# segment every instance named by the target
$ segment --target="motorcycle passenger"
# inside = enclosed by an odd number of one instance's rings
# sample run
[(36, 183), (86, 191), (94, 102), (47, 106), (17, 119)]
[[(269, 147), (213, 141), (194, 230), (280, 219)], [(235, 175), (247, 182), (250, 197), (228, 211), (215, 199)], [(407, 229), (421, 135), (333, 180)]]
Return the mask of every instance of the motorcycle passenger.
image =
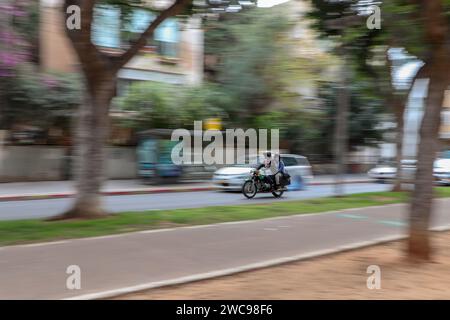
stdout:
[(287, 174), (284, 163), (281, 158), (279, 154), (277, 154), (275, 155), (276, 163), (278, 163), (277, 168), (278, 168), (276, 173), (275, 174), (275, 178), (276, 188), (281, 189), (280, 178)]

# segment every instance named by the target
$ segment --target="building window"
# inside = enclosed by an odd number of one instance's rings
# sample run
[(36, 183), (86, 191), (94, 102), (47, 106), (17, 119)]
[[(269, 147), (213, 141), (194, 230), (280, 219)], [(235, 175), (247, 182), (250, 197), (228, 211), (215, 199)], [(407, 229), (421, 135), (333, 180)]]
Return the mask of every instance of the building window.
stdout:
[[(131, 15), (128, 21), (121, 25), (121, 11), (119, 7), (111, 5), (102, 5), (95, 8), (92, 37), (93, 43), (99, 47), (112, 48), (119, 48), (122, 46), (127, 46), (131, 40), (138, 38), (156, 16), (153, 13), (143, 9), (136, 9)], [(159, 54), (165, 57), (174, 58), (178, 56), (179, 28), (178, 21), (174, 18), (167, 19), (155, 30), (153, 40), (148, 42), (150, 46), (156, 46)]]
[(158, 41), (157, 44), (158, 50), (158, 54), (164, 57), (175, 58), (177, 57), (177, 44), (175, 43), (160, 41)]
[(442, 112), (442, 119), (443, 125), (448, 126), (450, 126), (450, 110), (446, 110)]
[(119, 8), (115, 6), (105, 6), (96, 6), (94, 13), (94, 21), (92, 27), (92, 42), (96, 45), (100, 47), (113, 48), (119, 48), (121, 43), (120, 36), (120, 18), (121, 14)]
[(174, 58), (178, 56), (179, 31), (179, 25), (176, 19), (169, 18), (160, 25), (155, 31), (154, 40), (157, 45), (158, 49), (158, 53), (162, 56), (167, 57)]
[[(148, 26), (152, 21), (155, 18), (153, 13), (143, 9), (137, 9), (132, 12), (130, 19), (123, 25), (122, 31), (122, 43), (126, 46), (133, 40), (139, 38), (140, 34), (144, 32)], [(150, 40), (147, 45), (149, 47)]]

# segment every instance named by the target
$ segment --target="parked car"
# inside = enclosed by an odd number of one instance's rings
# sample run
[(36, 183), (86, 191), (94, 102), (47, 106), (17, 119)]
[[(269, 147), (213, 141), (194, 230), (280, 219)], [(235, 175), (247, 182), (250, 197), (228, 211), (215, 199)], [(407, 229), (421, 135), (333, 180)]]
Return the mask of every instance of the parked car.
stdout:
[[(212, 180), (214, 185), (221, 190), (236, 191), (240, 191), (245, 181), (249, 178), (251, 170), (264, 161), (264, 157), (261, 155), (250, 157), (248, 163), (252, 163), (255, 165), (247, 164), (239, 164), (221, 168), (214, 173)], [(311, 167), (306, 157), (293, 154), (281, 154), (281, 158), (285, 165), (286, 171), (291, 175), (291, 184), (288, 189), (291, 190), (299, 190), (309, 183), (313, 176)]]
[[(368, 171), (368, 176), (373, 179), (377, 180), (379, 182), (385, 182), (394, 180), (397, 176), (397, 169), (395, 163), (391, 162), (386, 162), (377, 165), (376, 167)], [(414, 175), (416, 170), (416, 160), (409, 160), (405, 159), (401, 161), (403, 179), (406, 181), (414, 179)]]
[[(438, 183), (446, 185), (450, 185), (450, 150), (448, 151), (442, 152), (434, 162), (433, 175), (435, 179)], [(368, 176), (381, 182), (390, 180), (395, 179), (397, 175), (397, 171), (396, 167), (392, 164), (381, 164), (372, 169), (368, 171)], [(402, 170), (403, 180), (408, 181), (413, 181), (415, 177), (416, 168), (417, 162), (416, 160), (402, 160)]]
[(450, 185), (450, 150), (448, 151), (442, 152), (439, 156), (439, 158), (435, 161), (434, 165), (433, 174), (435, 178), (438, 183), (446, 185)]
[(386, 181), (395, 179), (397, 174), (397, 168), (393, 166), (388, 164), (383, 164), (385, 165), (380, 165), (368, 171), (368, 176), (372, 179), (374, 179), (380, 182), (384, 182)]

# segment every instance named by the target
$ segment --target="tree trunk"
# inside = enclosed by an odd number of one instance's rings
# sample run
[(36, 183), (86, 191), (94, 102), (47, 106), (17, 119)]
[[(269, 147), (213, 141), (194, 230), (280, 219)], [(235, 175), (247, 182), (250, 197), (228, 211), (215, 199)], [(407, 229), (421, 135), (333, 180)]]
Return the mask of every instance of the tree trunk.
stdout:
[(402, 162), (401, 164), (402, 158), (403, 147), (404, 131), (404, 117), (405, 105), (406, 101), (399, 101), (398, 97), (395, 102), (395, 107), (394, 105), (397, 124), (396, 133), (396, 164), (397, 172), (392, 191), (398, 192), (402, 191)]
[(73, 208), (55, 219), (78, 218), (94, 218), (106, 215), (101, 203), (101, 187), (104, 180), (104, 145), (108, 136), (109, 112), (110, 103), (115, 93), (115, 85), (118, 71), (130, 61), (146, 44), (153, 34), (156, 28), (166, 19), (180, 13), (189, 2), (189, 0), (177, 0), (168, 7), (160, 12), (139, 37), (125, 52), (118, 56), (103, 52), (92, 43), (91, 38), (92, 23), (94, 19), (94, 8), (97, 2), (93, 0), (80, 1), (76, 0), (65, 0), (61, 12), (67, 17), (68, 8), (74, 5), (80, 7), (82, 13), (81, 20), (81, 28), (77, 29), (65, 28), (67, 35), (71, 42), (80, 62), (80, 68), (85, 78), (86, 86), (86, 95), (85, 100), (79, 111), (75, 138), (76, 170), (77, 194)]
[(429, 234), (430, 220), (433, 207), (433, 164), (438, 150), (442, 108), (446, 91), (450, 84), (450, 63), (448, 59), (450, 50), (447, 40), (448, 30), (448, 22), (444, 12), (442, 0), (421, 0), (421, 13), (424, 17), (426, 42), (429, 46), (429, 58), (426, 62), (429, 68), (429, 77), (428, 95), (425, 101), (425, 109), (420, 131), (420, 139), (417, 158), (417, 169), (414, 190), (412, 194), (410, 213), (410, 225), (408, 245), (408, 255), (411, 260), (430, 260), (432, 255)]
[(417, 169), (414, 189), (412, 196), (410, 212), (410, 235), (408, 243), (408, 249), (409, 257), (414, 260), (427, 260), (431, 259), (431, 249), (429, 235), (430, 219), (432, 211), (433, 193), (434, 180), (433, 173), (433, 166), (436, 155), (439, 150), (439, 133), (441, 121), (441, 114), (445, 93), (448, 88), (449, 82), (447, 73), (448, 69), (448, 64), (444, 59), (442, 63), (436, 63), (431, 69), (428, 96), (425, 102), (425, 110), (420, 131), (420, 139), (417, 158)]
[(93, 90), (91, 95), (87, 93), (85, 97), (84, 102), (79, 108), (78, 116), (75, 135), (75, 176), (77, 193), (73, 207), (61, 216), (55, 219), (90, 218), (95, 218), (107, 215), (102, 206), (101, 188), (105, 179), (104, 170), (105, 152), (104, 148), (109, 132), (109, 119), (108, 115), (110, 103), (114, 93), (113, 86), (109, 85), (101, 89)]
[[(335, 163), (336, 167), (335, 180), (335, 196), (339, 197), (344, 195), (344, 175), (346, 172), (347, 164), (346, 166), (348, 149), (348, 114), (350, 107), (350, 96), (347, 79), (348, 77), (348, 64), (343, 63), (341, 71), (341, 80), (340, 87), (338, 91), (338, 98), (335, 122)], [(344, 49), (341, 49), (341, 53), (345, 60), (345, 53)]]

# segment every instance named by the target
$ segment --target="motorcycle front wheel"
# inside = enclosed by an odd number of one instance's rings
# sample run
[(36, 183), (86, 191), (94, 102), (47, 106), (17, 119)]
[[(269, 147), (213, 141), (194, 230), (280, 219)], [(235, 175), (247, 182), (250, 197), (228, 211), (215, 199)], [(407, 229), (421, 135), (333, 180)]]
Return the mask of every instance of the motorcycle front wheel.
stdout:
[(242, 192), (246, 198), (250, 199), (254, 197), (255, 196), (257, 192), (257, 188), (255, 183), (252, 181), (250, 180), (245, 182), (242, 188)]

